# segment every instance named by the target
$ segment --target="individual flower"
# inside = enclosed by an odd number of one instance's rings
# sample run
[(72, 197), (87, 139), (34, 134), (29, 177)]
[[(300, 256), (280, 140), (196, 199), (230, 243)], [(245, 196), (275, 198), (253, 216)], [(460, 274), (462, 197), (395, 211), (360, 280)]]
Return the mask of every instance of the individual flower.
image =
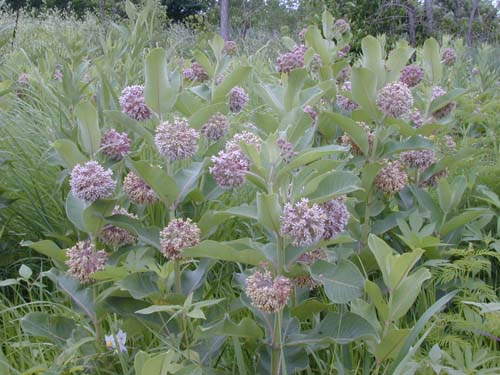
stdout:
[(115, 130), (116, 129), (112, 129), (103, 134), (101, 141), (101, 147), (102, 153), (112, 159), (117, 160), (121, 160), (122, 158), (130, 153), (130, 148), (131, 142), (126, 132), (120, 133)]
[(281, 138), (277, 140), (277, 144), (280, 150), (280, 155), (285, 162), (285, 163), (289, 163), (297, 154), (297, 152), (293, 150), (293, 144), (288, 142), (285, 140)]
[(123, 184), (123, 189), (130, 201), (136, 204), (151, 204), (157, 202), (159, 198), (150, 186), (139, 177), (135, 174), (133, 172), (129, 172), (125, 178)]
[(340, 197), (321, 204), (320, 205), (321, 209), (322, 209), (326, 216), (324, 227), (323, 239), (328, 240), (332, 239), (344, 231), (350, 217), (350, 214), (345, 203), (345, 197)]
[(311, 106), (310, 105), (306, 105), (303, 109), (304, 113), (306, 113), (310, 116), (314, 123), (317, 121), (318, 115), (315, 109)]
[(66, 250), (66, 255), (67, 259), (65, 263), (68, 267), (68, 274), (79, 279), (80, 283), (84, 284), (88, 284), (93, 282), (92, 274), (98, 271), (103, 270), (107, 261), (108, 257), (107, 253), (103, 250), (97, 251), (94, 245), (90, 240), (77, 242), (73, 247)]
[(409, 167), (418, 169), (422, 171), (426, 169), (431, 165), (434, 164), (436, 160), (435, 155), (433, 150), (411, 150), (413, 151), (408, 151), (400, 153), (400, 159), (403, 163)]
[[(341, 141), (342, 145), (346, 146), (350, 146), (351, 150), (351, 153), (356, 156), (362, 155), (363, 153), (362, 151), (359, 147), (352, 139), (349, 135), (348, 133), (344, 133), (341, 138)], [(375, 133), (371, 132), (369, 126), (364, 122), (358, 122), (358, 126), (359, 124), (365, 131), (367, 135), (369, 146), (369, 152), (371, 152), (373, 145), (375, 137)]]
[(112, 178), (112, 171), (109, 169), (104, 169), (100, 164), (95, 161), (89, 161), (82, 165), (78, 164), (71, 170), (70, 183), (71, 191), (72, 195), (87, 202), (93, 202), (99, 199), (107, 198), (113, 195), (117, 183)]
[(60, 68), (56, 68), (53, 75), (53, 79), (58, 82), (62, 82), (63, 78), (63, 73)]
[(327, 219), (325, 212), (318, 204), (314, 204), (310, 207), (307, 198), (303, 198), (296, 204), (286, 203), (281, 218), (281, 227), (280, 231), (282, 236), (290, 239), (293, 245), (302, 247), (311, 245), (322, 239), (325, 233), (325, 226)]
[(195, 246), (200, 242), (200, 237), (201, 233), (197, 225), (189, 219), (174, 219), (169, 222), (168, 226), (163, 229), (160, 233), (160, 243), (161, 251), (167, 259), (176, 260), (182, 259), (182, 250)]
[[(115, 226), (111, 224), (108, 224), (103, 227), (99, 233), (98, 237), (104, 244), (116, 247), (126, 246), (132, 244), (136, 242), (136, 237), (127, 230), (123, 228)], [(118, 206), (115, 206), (112, 212), (112, 215), (124, 215), (134, 219), (139, 218), (135, 215), (130, 213), (125, 209)]]
[(196, 78), (194, 72), (191, 68), (186, 68), (182, 70), (182, 74), (183, 78), (184, 78), (190, 81), (195, 81)]
[(253, 275), (249, 276), (246, 281), (246, 294), (251, 299), (254, 306), (263, 312), (268, 313), (275, 313), (281, 311), (285, 306), (292, 288), (292, 281), (284, 276), (278, 276), (274, 278), (269, 271), (259, 272), (261, 271), (255, 271)]
[(480, 74), (480, 70), (476, 67), (474, 67), (471, 71), (471, 75), (474, 76), (476, 76)]
[[(340, 71), (336, 78), (337, 83), (340, 84), (344, 83), (344, 82), (348, 81), (351, 70), (352, 69), (350, 65), (347, 65)], [(351, 91), (349, 90), (348, 90), (346, 91)]]
[(448, 149), (452, 149), (452, 150), (456, 148), (456, 143), (452, 137), (448, 135), (445, 135), (444, 138), (444, 144)]
[[(111, 349), (118, 350), (122, 352), (127, 352), (126, 343), (127, 336), (126, 332), (125, 332), (120, 329), (119, 330), (115, 336), (113, 335), (105, 335), (105, 344), (107, 349)], [(115, 338), (116, 336), (116, 340), (115, 342)]]
[(245, 181), (245, 176), (250, 168), (250, 163), (247, 157), (240, 151), (233, 151), (221, 150), (218, 154), (211, 157), (211, 160), (213, 164), (209, 169), (210, 174), (212, 175), (218, 185), (224, 188), (233, 188), (241, 186)]
[(247, 103), (249, 99), (248, 95), (244, 89), (238, 86), (232, 88), (229, 94), (229, 107), (231, 112), (236, 113), (241, 112)]
[(206, 81), (209, 77), (207, 73), (201, 64), (194, 62), (191, 66), (192, 73), (195, 81), (201, 82)]
[(419, 84), (423, 80), (424, 76), (424, 69), (417, 65), (409, 65), (402, 68), (401, 72), (400, 81), (405, 84), (410, 88), (415, 86)]
[(200, 136), (198, 132), (194, 129), (190, 128), (187, 120), (183, 118), (176, 118), (171, 122), (165, 122), (157, 127), (155, 137), (155, 144), (161, 156), (165, 158), (169, 162), (188, 159), (192, 158), (196, 152), (198, 147), (198, 140)]
[(335, 26), (335, 30), (339, 32), (339, 34), (344, 34), (351, 31), (350, 25), (346, 20), (341, 18), (341, 19), (336, 20), (334, 26)]
[(235, 41), (225, 41), (224, 44), (224, 51), (229, 55), (234, 55), (237, 51), (237, 45)]
[(144, 87), (139, 85), (125, 87), (122, 91), (119, 98), (119, 102), (122, 108), (122, 112), (126, 114), (130, 117), (138, 121), (142, 121), (147, 120), (152, 118), (153, 114), (150, 109), (146, 106), (144, 94)]
[(323, 65), (322, 59), (321, 58), (319, 54), (314, 54), (311, 59), (310, 63), (309, 64), (309, 70), (314, 74), (318, 74)]
[(447, 66), (451, 66), (455, 64), (457, 58), (456, 51), (452, 48), (447, 48), (443, 51), (442, 55), (441, 60), (442, 58), (442, 63)]
[(220, 75), (215, 78), (215, 84), (218, 85), (222, 83), (224, 81), (225, 77), (223, 74)]
[(229, 122), (226, 116), (220, 113), (216, 113), (202, 126), (201, 130), (201, 134), (205, 135), (208, 139), (213, 140), (217, 140), (223, 137), (227, 134), (229, 127)]
[(300, 45), (296, 47), (290, 52), (280, 55), (277, 60), (276, 66), (276, 70), (280, 73), (289, 73), (295, 69), (304, 67), (304, 59), (305, 53), (308, 49), (304, 45)]
[[(448, 116), (456, 107), (456, 102), (452, 101), (441, 108), (437, 110), (433, 113), (433, 116), (437, 119), (441, 119)], [(446, 94), (446, 92), (442, 87), (438, 86), (437, 86), (432, 89), (432, 92), (431, 101), (433, 101), (442, 96)]]
[(398, 192), (402, 190), (408, 183), (408, 177), (405, 171), (403, 166), (400, 162), (396, 160), (397, 161), (388, 161), (385, 167), (381, 169), (375, 178), (374, 183), (376, 187), (385, 193), (389, 194), (393, 194)]
[(350, 52), (350, 45), (348, 44), (346, 44), (338, 51), (337, 56), (342, 59), (343, 58)]
[(415, 128), (419, 128), (423, 126), (425, 122), (424, 118), (422, 114), (418, 109), (415, 108), (411, 110), (408, 116), (408, 118), (412, 124)]
[(298, 34), (300, 41), (303, 42), (305, 41), (305, 35), (307, 31), (307, 28), (304, 28), (300, 30)]
[(23, 73), (21, 74), (20, 74), (17, 81), (20, 86), (28, 86), (29, 84), (30, 79), (30, 75), (27, 73)]
[[(358, 108), (358, 104), (356, 102), (349, 98), (343, 95), (337, 95), (336, 97), (336, 101), (339, 107), (345, 110), (346, 111), (352, 111)], [(348, 92), (350, 93), (352, 89), (352, 86), (350, 81), (345, 81), (341, 87), (341, 91)]]
[(228, 141), (225, 147), (226, 151), (230, 151), (241, 150), (240, 143), (242, 142), (246, 144), (255, 146), (258, 151), (260, 150), (262, 139), (253, 133), (248, 131), (243, 131), (234, 135), (232, 139)]
[(401, 82), (395, 82), (389, 84), (382, 88), (377, 97), (377, 107), (387, 116), (391, 116), (396, 118), (400, 118), (408, 115), (413, 104), (413, 96), (408, 86)]

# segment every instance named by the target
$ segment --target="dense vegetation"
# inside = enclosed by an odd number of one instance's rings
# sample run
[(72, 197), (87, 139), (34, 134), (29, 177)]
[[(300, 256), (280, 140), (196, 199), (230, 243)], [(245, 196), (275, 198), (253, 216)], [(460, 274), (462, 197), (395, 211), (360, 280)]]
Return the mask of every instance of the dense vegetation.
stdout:
[(128, 1), (114, 19), (91, 14), (71, 15), (48, 10), (1, 13), (0, 36), (0, 222), (0, 374), (7, 374), (315, 374), (500, 374), (500, 302), (498, 296), (500, 261), (499, 113), (500, 53), (497, 45), (482, 43), (490, 38), (478, 32), (471, 47), (461, 38), (444, 36), (439, 19), (432, 39), (422, 30), (412, 47), (399, 29), (374, 37), (372, 26), (348, 22), (340, 16), (356, 14), (349, 6), (327, 12), (321, 2), (310, 2), (305, 18), (277, 18), (282, 34), (252, 27), (241, 35), (233, 12), (233, 42), (216, 35), (208, 1), (203, 20), (191, 25), (172, 23), (159, 3), (149, 0), (139, 7)]

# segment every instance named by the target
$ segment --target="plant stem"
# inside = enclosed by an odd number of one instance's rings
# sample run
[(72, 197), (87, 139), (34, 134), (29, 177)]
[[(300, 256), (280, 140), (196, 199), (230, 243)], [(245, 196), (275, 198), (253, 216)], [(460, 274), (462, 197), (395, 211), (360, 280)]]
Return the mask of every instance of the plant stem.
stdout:
[(281, 371), (281, 321), (282, 311), (275, 314), (274, 329), (274, 333), (272, 343), (271, 367), (271, 375), (280, 375)]
[(175, 260), (174, 262), (174, 266), (175, 286), (175, 292), (179, 294), (183, 293), (182, 292), (181, 283), (181, 275), (180, 264), (178, 260)]

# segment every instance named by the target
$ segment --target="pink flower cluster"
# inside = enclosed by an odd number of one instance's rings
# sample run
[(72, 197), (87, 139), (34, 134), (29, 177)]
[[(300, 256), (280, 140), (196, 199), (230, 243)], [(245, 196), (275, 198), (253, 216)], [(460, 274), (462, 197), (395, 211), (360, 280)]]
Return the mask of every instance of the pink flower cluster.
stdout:
[(400, 153), (400, 159), (403, 163), (409, 167), (418, 169), (421, 171), (423, 171), (436, 162), (435, 154), (433, 150), (411, 150), (413, 151), (408, 151)]
[(117, 183), (112, 178), (112, 171), (109, 169), (104, 169), (100, 164), (95, 161), (89, 161), (82, 165), (78, 163), (72, 170), (70, 178), (70, 185), (72, 195), (87, 202), (93, 202), (99, 199), (111, 197), (113, 194)]
[(413, 97), (411, 92), (407, 85), (401, 82), (395, 82), (387, 85), (381, 89), (377, 97), (377, 107), (387, 116), (391, 116), (395, 118), (400, 118), (409, 114), (410, 110), (413, 105)]
[(81, 241), (71, 248), (67, 249), (66, 253), (67, 259), (65, 263), (68, 267), (68, 274), (79, 279), (80, 283), (84, 284), (88, 284), (93, 282), (92, 274), (98, 271), (103, 270), (108, 259), (108, 255), (104, 250), (96, 251), (95, 245), (88, 240), (86, 241)]
[(173, 122), (165, 122), (157, 127), (155, 137), (155, 144), (161, 156), (165, 158), (169, 162), (188, 159), (192, 158), (198, 149), (198, 141), (200, 134), (194, 129), (190, 128), (187, 119), (175, 117)]
[[(341, 108), (346, 111), (352, 111), (358, 108), (358, 104), (356, 102), (349, 98), (343, 95), (338, 94), (336, 98), (337, 105)], [(345, 81), (341, 87), (341, 91), (348, 92), (350, 93), (352, 89), (352, 86), (350, 81)]]
[[(434, 112), (433, 115), (436, 119), (441, 119), (448, 116), (456, 107), (456, 102), (452, 101), (447, 104), (443, 107)], [(432, 101), (446, 94), (446, 92), (442, 87), (438, 86), (437, 86), (432, 89), (432, 94), (431, 99)]]
[(401, 71), (400, 81), (407, 85), (409, 87), (413, 87), (417, 85), (423, 80), (424, 76), (424, 69), (421, 67), (417, 65), (409, 65), (404, 67), (403, 67)]
[[(136, 237), (127, 230), (123, 228), (115, 226), (111, 224), (106, 224), (101, 230), (98, 236), (101, 241), (105, 244), (112, 246), (117, 247), (128, 245), (135, 243)], [(125, 209), (118, 206), (115, 206), (112, 212), (112, 215), (124, 215), (135, 219), (139, 218), (135, 215), (130, 213)]]
[(126, 114), (130, 117), (138, 121), (142, 121), (147, 120), (152, 118), (153, 114), (150, 109), (146, 106), (144, 94), (144, 87), (139, 85), (135, 85), (133, 86), (129, 86), (124, 88), (119, 98), (119, 102), (122, 108), (122, 112)]
[(136, 204), (151, 204), (157, 202), (159, 199), (157, 195), (154, 191), (148, 184), (135, 174), (133, 172), (129, 172), (125, 178), (123, 184), (123, 189), (130, 201)]
[(182, 250), (188, 248), (195, 246), (199, 243), (201, 234), (200, 230), (195, 223), (192, 223), (191, 219), (174, 219), (169, 222), (168, 226), (163, 229), (160, 233), (160, 240), (161, 250), (167, 259), (177, 260), (182, 259)]
[(217, 140), (225, 136), (229, 129), (229, 122), (226, 116), (220, 113), (217, 113), (212, 116), (209, 119), (201, 128), (201, 134), (205, 135), (208, 139), (213, 140)]
[(116, 129), (112, 129), (103, 134), (101, 141), (101, 150), (103, 154), (114, 160), (121, 160), (122, 158), (130, 153), (130, 148), (131, 142), (126, 132), (120, 133), (115, 130)]
[(307, 51), (307, 47), (303, 45), (298, 45), (290, 52), (280, 55), (277, 60), (276, 66), (276, 70), (280, 73), (289, 73), (295, 69), (304, 67), (304, 60), (305, 52)]
[(282, 310), (285, 307), (293, 285), (290, 279), (289, 279), (284, 276), (278, 276), (274, 278), (269, 271), (259, 272), (261, 271), (255, 271), (255, 273), (247, 278), (246, 293), (250, 298), (254, 306), (265, 313), (275, 313)]
[(238, 113), (241, 112), (246, 105), (249, 99), (249, 97), (245, 90), (242, 88), (237, 86), (233, 88), (232, 88), (229, 94), (229, 107), (230, 111), (234, 113)]
[(389, 194), (393, 194), (398, 192), (404, 189), (404, 187), (408, 185), (408, 176), (404, 170), (403, 166), (400, 162), (396, 160), (397, 161), (388, 161), (385, 167), (381, 169), (375, 178), (374, 183), (376, 187), (385, 193)]

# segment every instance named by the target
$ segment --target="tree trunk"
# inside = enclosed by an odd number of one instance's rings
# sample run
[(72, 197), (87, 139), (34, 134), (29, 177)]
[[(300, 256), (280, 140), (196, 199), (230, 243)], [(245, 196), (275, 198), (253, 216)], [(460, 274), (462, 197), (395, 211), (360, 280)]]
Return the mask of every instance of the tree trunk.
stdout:
[(224, 40), (229, 40), (229, 0), (220, 0), (220, 19), (221, 35)]
[(425, 10), (427, 21), (427, 27), (429, 35), (432, 36), (433, 34), (433, 29), (434, 25), (433, 18), (433, 4), (432, 0), (425, 0)]
[(415, 46), (416, 44), (416, 30), (415, 11), (415, 7), (411, 4), (407, 4), (408, 27), (409, 41), (410, 45)]
[(467, 27), (466, 38), (467, 45), (469, 48), (472, 47), (472, 28), (475, 15), (476, 11), (477, 11), (478, 5), (479, 0), (473, 0), (472, 7), (469, 18)]

